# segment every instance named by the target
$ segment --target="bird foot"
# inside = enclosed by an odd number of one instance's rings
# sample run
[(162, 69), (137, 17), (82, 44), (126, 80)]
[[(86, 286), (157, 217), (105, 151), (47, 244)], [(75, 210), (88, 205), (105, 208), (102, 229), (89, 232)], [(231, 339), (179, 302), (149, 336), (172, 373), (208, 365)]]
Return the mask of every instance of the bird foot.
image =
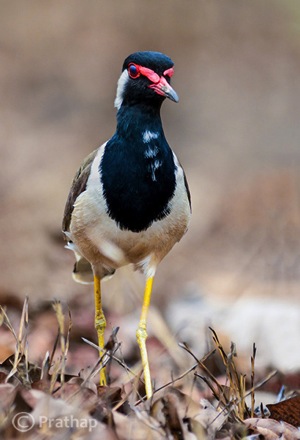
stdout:
[(147, 336), (146, 326), (144, 323), (140, 323), (140, 324), (136, 332), (136, 337), (140, 350), (143, 368), (144, 374), (145, 387), (146, 391), (147, 399), (151, 398), (153, 393), (151, 379), (150, 370), (147, 351), (146, 346), (146, 341), (148, 334)]

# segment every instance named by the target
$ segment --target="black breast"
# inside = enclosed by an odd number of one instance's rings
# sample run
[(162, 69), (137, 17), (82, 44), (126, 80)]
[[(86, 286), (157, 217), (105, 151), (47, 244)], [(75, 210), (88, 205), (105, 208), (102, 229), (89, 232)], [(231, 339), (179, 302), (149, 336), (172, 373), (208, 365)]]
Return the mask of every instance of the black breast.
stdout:
[(141, 140), (135, 144), (126, 142), (116, 134), (107, 144), (100, 165), (100, 172), (104, 195), (107, 204), (109, 216), (117, 222), (118, 226), (122, 229), (138, 232), (145, 230), (155, 221), (162, 219), (169, 214), (169, 202), (175, 191), (175, 166), (172, 152), (163, 136), (145, 143)]

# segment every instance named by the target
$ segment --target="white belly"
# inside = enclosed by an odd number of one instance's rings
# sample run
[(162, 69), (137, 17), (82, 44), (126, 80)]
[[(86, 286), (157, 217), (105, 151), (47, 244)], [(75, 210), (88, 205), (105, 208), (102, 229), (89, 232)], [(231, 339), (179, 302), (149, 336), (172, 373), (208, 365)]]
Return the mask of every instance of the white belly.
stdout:
[(79, 252), (88, 260), (96, 271), (98, 266), (104, 265), (115, 268), (131, 263), (139, 267), (149, 276), (154, 275), (157, 265), (183, 235), (187, 228), (190, 216), (190, 209), (185, 187), (182, 168), (178, 166), (177, 173), (177, 183), (174, 195), (170, 203), (170, 214), (161, 220), (155, 221), (146, 231), (136, 232), (120, 229), (115, 221), (111, 219), (107, 213), (107, 207), (102, 191), (102, 186), (98, 170), (104, 150), (105, 144), (100, 148), (92, 166), (86, 190), (78, 198), (75, 204), (70, 227), (71, 238)]

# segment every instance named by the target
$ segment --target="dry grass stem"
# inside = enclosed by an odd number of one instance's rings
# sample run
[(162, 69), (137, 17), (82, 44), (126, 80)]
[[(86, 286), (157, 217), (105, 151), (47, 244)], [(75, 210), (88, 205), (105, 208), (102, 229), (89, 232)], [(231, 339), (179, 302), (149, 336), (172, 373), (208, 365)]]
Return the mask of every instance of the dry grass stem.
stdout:
[[(222, 438), (230, 439), (241, 438), (250, 439), (252, 435), (259, 435), (264, 428), (261, 422), (262, 418), (255, 418), (255, 391), (276, 375), (275, 371), (269, 373), (267, 377), (255, 384), (256, 373), (255, 368), (256, 347), (254, 344), (251, 360), (251, 375), (250, 379), (238, 370), (236, 346), (232, 343), (228, 354), (221, 343), (216, 332), (210, 329), (215, 347), (199, 360), (190, 347), (183, 343), (178, 345), (196, 361), (191, 366), (155, 390), (152, 399), (146, 401), (140, 394), (142, 388), (141, 371), (137, 374), (116, 354), (120, 349), (120, 344), (117, 340), (118, 328), (114, 329), (106, 345), (103, 359), (98, 359), (93, 366), (81, 371), (79, 375), (67, 375), (67, 358), (71, 356), (69, 351), (72, 323), (70, 312), (64, 313), (62, 305), (58, 300), (52, 305), (58, 325), (58, 332), (53, 344), (52, 351), (47, 350), (41, 361), (40, 367), (30, 363), (28, 347), (28, 298), (23, 305), (18, 332), (14, 330), (8, 315), (4, 309), (0, 308), (0, 322), (8, 328), (16, 342), (15, 353), (4, 361), (1, 368), (0, 401), (0, 438), (12, 438), (11, 434), (6, 435), (9, 423), (25, 411), (30, 420), (36, 420), (27, 438), (31, 440), (44, 440), (48, 438), (61, 438), (86, 439), (121, 440), (146, 438), (152, 440), (197, 438), (207, 440)], [(126, 372), (129, 380), (117, 378), (119, 385), (100, 387), (96, 381), (103, 360), (104, 365), (113, 365), (112, 374), (116, 365)], [(73, 417), (86, 423), (92, 423), (95, 430), (92, 434), (86, 431), (86, 426), (76, 426), (71, 429), (67, 426), (59, 425), (60, 432), (49, 425), (49, 419), (58, 424), (66, 423)], [(226, 382), (223, 386), (224, 374), (220, 378), (215, 372), (220, 366), (220, 359), (225, 372)], [(98, 352), (98, 345), (82, 337), (84, 342)], [(191, 396), (201, 392), (207, 397), (196, 401)], [(199, 377), (206, 386), (196, 389)], [(246, 399), (251, 395), (251, 408), (247, 408)], [(274, 432), (279, 426), (270, 424), (270, 432)], [(23, 438), (14, 429), (13, 438)], [(292, 430), (285, 425), (281, 425), (285, 432)], [(221, 436), (221, 430), (226, 433), (227, 437)], [(43, 418), (43, 423), (38, 423), (39, 418)], [(251, 386), (247, 392), (247, 382)], [(2, 395), (6, 395), (5, 399), (1, 400)]]

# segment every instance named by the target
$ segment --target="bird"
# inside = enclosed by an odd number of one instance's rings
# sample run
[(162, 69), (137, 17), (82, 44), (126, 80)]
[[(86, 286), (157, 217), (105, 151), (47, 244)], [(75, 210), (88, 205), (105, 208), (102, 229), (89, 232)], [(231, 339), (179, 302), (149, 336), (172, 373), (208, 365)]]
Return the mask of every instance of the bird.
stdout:
[[(102, 307), (101, 282), (104, 278), (112, 275), (118, 268), (130, 264), (145, 275), (145, 287), (141, 314), (136, 333), (136, 338), (140, 351), (143, 370), (146, 398), (150, 399), (153, 393), (146, 343), (147, 335), (147, 318), (151, 297), (154, 277), (158, 266), (162, 260), (187, 231), (191, 214), (191, 197), (185, 173), (175, 154), (168, 144), (164, 132), (160, 112), (162, 104), (166, 98), (174, 102), (178, 102), (178, 95), (171, 86), (171, 78), (174, 73), (174, 63), (169, 57), (159, 52), (149, 51), (141, 51), (130, 54), (124, 61), (114, 104), (117, 110), (116, 119), (116, 131), (110, 139), (86, 157), (76, 174), (73, 180), (65, 208), (62, 227), (67, 242), (66, 246), (75, 253), (75, 264), (72, 277), (79, 283), (94, 283), (95, 325), (98, 338), (99, 356), (104, 355), (104, 336), (106, 322)], [(106, 385), (105, 367), (100, 370), (100, 385)]]

